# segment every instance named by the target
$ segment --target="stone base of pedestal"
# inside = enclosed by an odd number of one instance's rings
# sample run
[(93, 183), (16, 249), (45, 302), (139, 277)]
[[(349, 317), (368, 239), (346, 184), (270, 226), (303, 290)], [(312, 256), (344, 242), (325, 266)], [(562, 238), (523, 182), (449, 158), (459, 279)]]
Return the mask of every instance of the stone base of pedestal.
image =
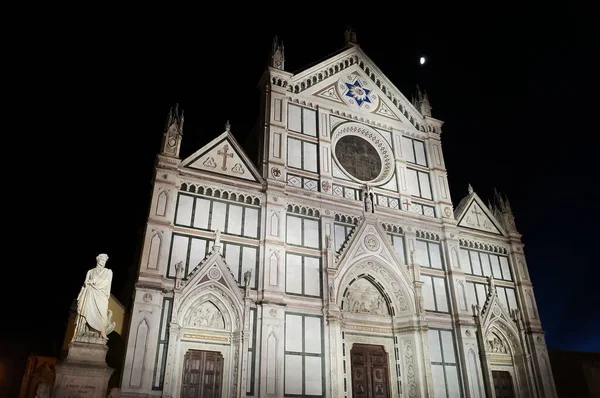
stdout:
[(109, 379), (114, 370), (106, 365), (105, 359), (108, 348), (105, 344), (86, 343), (78, 342), (72, 342), (69, 346), (67, 358), (59, 364), (55, 365), (56, 375), (52, 396), (54, 398), (74, 398), (76, 397), (105, 398), (107, 394), (107, 387)]

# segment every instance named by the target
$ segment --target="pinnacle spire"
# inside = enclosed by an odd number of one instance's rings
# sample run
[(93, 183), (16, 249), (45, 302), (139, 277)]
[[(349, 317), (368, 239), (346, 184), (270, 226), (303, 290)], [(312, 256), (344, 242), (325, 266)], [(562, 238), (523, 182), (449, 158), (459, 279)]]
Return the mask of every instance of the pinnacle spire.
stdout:
[(348, 25), (344, 33), (345, 37), (345, 44), (348, 45), (358, 45), (356, 32), (355, 29)]
[(423, 116), (427, 116), (431, 117), (431, 110), (432, 108), (430, 104), (426, 90), (421, 91), (421, 90), (418, 84), (416, 86), (416, 98), (413, 96), (412, 102), (415, 107)]
[(279, 40), (278, 36), (275, 36), (273, 40), (270, 58), (269, 66), (277, 69), (284, 70), (285, 58), (283, 41)]
[(230, 133), (231, 127), (229, 120), (227, 120), (225, 124), (225, 129), (228, 133), (229, 131)]
[(182, 134), (184, 118), (183, 109), (180, 114), (179, 109), (179, 105), (177, 102), (173, 108), (173, 105), (170, 109), (165, 128), (166, 131), (174, 125), (179, 133)]
[(469, 182), (468, 187), (468, 193), (469, 195), (473, 194), (474, 191), (472, 186)]

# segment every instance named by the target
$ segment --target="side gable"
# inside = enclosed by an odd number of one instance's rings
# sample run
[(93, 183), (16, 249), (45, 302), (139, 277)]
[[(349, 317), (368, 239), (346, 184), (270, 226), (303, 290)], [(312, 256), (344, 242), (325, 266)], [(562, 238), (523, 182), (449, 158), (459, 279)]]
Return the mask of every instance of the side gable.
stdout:
[(262, 183), (263, 180), (259, 172), (229, 131), (225, 131), (209, 143), (181, 162), (181, 167), (203, 171), (254, 182)]
[(463, 198), (457, 207), (455, 214), (458, 226), (499, 235), (507, 235), (501, 225), (481, 199), (474, 191), (471, 191), (467, 197)]

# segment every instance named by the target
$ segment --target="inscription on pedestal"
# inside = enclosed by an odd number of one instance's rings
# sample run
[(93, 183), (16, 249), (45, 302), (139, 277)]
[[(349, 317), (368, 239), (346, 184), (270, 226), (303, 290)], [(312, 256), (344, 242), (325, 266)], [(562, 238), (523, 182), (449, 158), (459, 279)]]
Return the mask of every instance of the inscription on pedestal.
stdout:
[(66, 377), (63, 381), (61, 397), (70, 398), (76, 398), (93, 397), (97, 396), (98, 386), (98, 378), (78, 377)]

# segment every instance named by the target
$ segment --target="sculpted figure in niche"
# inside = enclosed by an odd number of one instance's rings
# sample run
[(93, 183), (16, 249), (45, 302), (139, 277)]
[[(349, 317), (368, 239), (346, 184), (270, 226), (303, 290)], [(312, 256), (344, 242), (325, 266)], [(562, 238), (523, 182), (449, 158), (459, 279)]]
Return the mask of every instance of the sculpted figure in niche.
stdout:
[(75, 331), (72, 341), (76, 341), (96, 343), (106, 343), (108, 334), (114, 329), (115, 324), (111, 321), (112, 313), (108, 308), (113, 273), (111, 270), (104, 267), (109, 257), (105, 254), (99, 254), (96, 258), (97, 264), (95, 268), (89, 270), (86, 275), (85, 281), (77, 298), (77, 315)]

